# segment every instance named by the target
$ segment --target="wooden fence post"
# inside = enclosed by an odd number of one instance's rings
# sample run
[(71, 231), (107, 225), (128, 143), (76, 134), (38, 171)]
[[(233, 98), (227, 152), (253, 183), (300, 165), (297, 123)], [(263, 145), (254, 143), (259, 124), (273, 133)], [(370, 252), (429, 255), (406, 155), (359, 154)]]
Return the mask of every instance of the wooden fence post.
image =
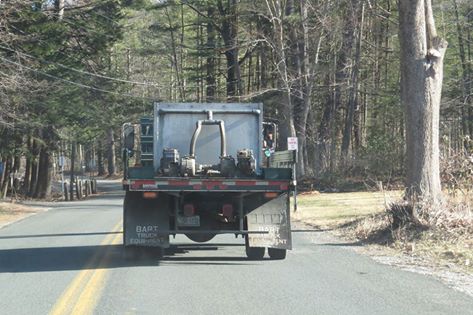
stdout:
[(69, 201), (69, 195), (68, 186), (66, 182), (63, 183), (64, 191), (64, 199), (65, 201)]

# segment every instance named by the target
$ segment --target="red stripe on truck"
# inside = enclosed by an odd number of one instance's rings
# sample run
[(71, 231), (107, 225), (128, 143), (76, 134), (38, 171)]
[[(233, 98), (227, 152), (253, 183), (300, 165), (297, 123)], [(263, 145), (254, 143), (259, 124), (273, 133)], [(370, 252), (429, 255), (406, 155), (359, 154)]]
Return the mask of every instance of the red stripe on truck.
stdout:
[(156, 181), (154, 180), (139, 180), (134, 182), (136, 183), (134, 184), (145, 185), (152, 185), (156, 184)]
[(168, 180), (168, 185), (173, 186), (186, 186), (190, 185), (188, 180), (181, 181), (175, 180), (170, 180), (169, 182)]
[(157, 190), (170, 188), (171, 190), (180, 189), (203, 190), (215, 190), (242, 189), (257, 190), (266, 189), (288, 190), (290, 184), (286, 181), (256, 180), (210, 180), (206, 179), (200, 180), (194, 180), (190, 179), (188, 180), (170, 180), (166, 181), (152, 180), (133, 180), (129, 181), (130, 189), (135, 190)]
[(256, 185), (256, 181), (236, 181), (236, 185), (239, 186), (252, 186)]
[(222, 183), (222, 181), (204, 181), (203, 183), (206, 188), (210, 190), (211, 189), (213, 189), (217, 187), (218, 190), (218, 188)]

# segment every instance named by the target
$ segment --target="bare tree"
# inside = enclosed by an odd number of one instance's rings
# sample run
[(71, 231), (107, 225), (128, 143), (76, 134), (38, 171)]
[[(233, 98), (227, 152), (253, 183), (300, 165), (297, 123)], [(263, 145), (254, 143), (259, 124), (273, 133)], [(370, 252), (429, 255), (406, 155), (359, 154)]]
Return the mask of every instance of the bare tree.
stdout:
[(288, 64), (287, 63), (287, 51), (288, 49), (286, 41), (286, 33), (284, 27), (285, 10), (283, 1), (279, 0), (266, 0), (267, 10), (268, 8), (269, 17), (273, 27), (274, 37), (274, 43), (270, 41), (271, 46), (277, 55), (277, 63), (276, 67), (279, 79), (279, 87), (284, 93), (286, 98), (286, 106), (284, 107), (285, 111), (283, 114), (286, 122), (288, 131), (286, 133), (287, 136), (296, 136), (296, 132), (293, 111), (293, 100), (291, 90), (291, 83)]
[(62, 20), (64, 16), (65, 2), (65, 0), (56, 0), (55, 3), (56, 8), (58, 17), (58, 20)]
[(107, 131), (107, 152), (108, 172), (108, 176), (112, 176), (116, 174), (116, 164), (115, 143), (115, 138), (114, 131), (112, 127), (110, 127)]
[(401, 101), (405, 109), (406, 122), (407, 176), (406, 184), (408, 195), (413, 201), (415, 197), (427, 202), (437, 203), (441, 195), (441, 187), (439, 169), (439, 126), (440, 106), (443, 75), (443, 62), (448, 43), (437, 35), (432, 9), (431, 0), (399, 0), (399, 30), (401, 53)]

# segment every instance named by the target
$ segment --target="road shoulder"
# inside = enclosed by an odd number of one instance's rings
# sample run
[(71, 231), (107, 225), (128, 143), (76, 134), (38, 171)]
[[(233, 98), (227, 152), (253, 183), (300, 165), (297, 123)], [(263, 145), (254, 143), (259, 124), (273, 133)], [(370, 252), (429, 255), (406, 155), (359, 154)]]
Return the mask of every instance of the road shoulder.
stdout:
[(440, 281), (449, 287), (473, 297), (473, 274), (472, 274), (452, 263), (439, 264), (435, 259), (410, 252), (403, 252), (397, 249), (387, 246), (376, 244), (368, 244), (356, 239), (343, 234), (343, 229), (325, 229), (318, 226), (312, 222), (308, 223), (303, 220), (297, 219), (293, 219), (294, 227), (301, 230), (318, 230), (317, 237), (321, 241), (337, 244), (341, 247), (369, 257), (378, 263), (387, 265), (407, 271), (430, 276)]
[(49, 210), (49, 208), (45, 207), (38, 207), (27, 205), (20, 203), (0, 201), (0, 229), (19, 221), (23, 220), (29, 217), (42, 212)]

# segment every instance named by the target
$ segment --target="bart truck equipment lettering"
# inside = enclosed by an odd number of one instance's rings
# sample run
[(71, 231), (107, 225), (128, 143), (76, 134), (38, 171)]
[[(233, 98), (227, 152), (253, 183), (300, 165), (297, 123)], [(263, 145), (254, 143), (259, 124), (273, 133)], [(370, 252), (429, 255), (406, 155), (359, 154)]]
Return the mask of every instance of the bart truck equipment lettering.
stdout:
[(249, 259), (263, 259), (267, 247), (269, 257), (273, 259), (285, 259), (287, 249), (292, 249), (289, 198), (294, 185), (293, 174), (296, 151), (277, 151), (277, 124), (263, 121), (263, 104), (245, 103), (204, 104), (192, 103), (155, 103), (153, 118), (142, 118), (138, 126), (128, 123), (123, 126), (124, 149), (123, 154), (125, 166), (123, 185), (126, 192), (124, 202), (124, 231), (123, 242), (126, 249), (141, 247), (155, 247), (162, 249), (170, 247), (170, 235), (184, 234), (194, 242), (209, 242), (216, 234), (231, 234), (244, 236), (246, 253)]

